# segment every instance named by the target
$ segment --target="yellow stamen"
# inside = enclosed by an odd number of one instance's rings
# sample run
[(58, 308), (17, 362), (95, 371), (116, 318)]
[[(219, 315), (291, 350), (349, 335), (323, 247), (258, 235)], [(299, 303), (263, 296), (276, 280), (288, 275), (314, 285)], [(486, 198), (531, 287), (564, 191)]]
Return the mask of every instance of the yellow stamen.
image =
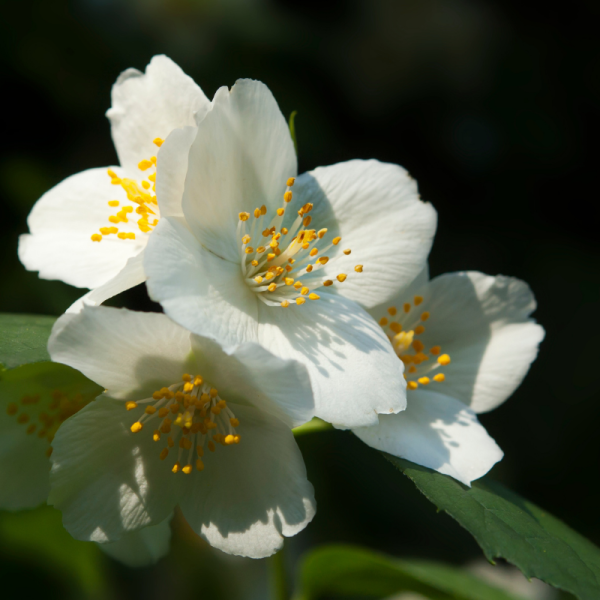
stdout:
[(437, 362), (443, 366), (450, 364), (451, 360), (450, 356), (448, 354), (444, 354), (440, 356), (439, 356), (437, 360)]
[(132, 433), (136, 433), (142, 430), (143, 426), (142, 423), (138, 422), (137, 422), (132, 425), (131, 425), (130, 429)]
[(442, 373), (438, 373), (440, 374), (436, 374), (433, 378), (436, 382), (443, 382), (445, 379), (445, 375)]
[(359, 273), (362, 273), (363, 271), (363, 265), (356, 265), (354, 270)]
[(336, 277), (339, 282), (344, 282), (346, 280), (347, 276), (346, 274), (340, 274)]

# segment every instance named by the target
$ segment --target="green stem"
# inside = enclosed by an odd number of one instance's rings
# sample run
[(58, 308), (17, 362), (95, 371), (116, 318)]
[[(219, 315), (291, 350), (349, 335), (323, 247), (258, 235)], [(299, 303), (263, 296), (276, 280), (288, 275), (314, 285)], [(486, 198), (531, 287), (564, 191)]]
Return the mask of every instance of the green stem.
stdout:
[(279, 551), (268, 559), (271, 596), (272, 600), (288, 600), (288, 584), (285, 563), (284, 547)]

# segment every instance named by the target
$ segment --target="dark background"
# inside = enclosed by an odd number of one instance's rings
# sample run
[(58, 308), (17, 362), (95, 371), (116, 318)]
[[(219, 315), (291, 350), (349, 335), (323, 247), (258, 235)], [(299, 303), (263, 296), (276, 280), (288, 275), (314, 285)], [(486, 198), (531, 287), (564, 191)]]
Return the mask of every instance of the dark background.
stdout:
[[(2, 311), (61, 314), (82, 292), (59, 282), (46, 282), (25, 271), (16, 257), (17, 235), (26, 231), (26, 216), (39, 195), (72, 173), (117, 162), (106, 118), (111, 85), (121, 71), (131, 66), (143, 70), (153, 54), (166, 53), (194, 78), (210, 98), (221, 84), (231, 86), (239, 76), (260, 79), (272, 89), (286, 117), (295, 109), (301, 171), (353, 158), (375, 158), (404, 165), (418, 181), (422, 196), (438, 209), (440, 223), (430, 263), (432, 275), (464, 269), (517, 276), (529, 282), (540, 304), (535, 316), (548, 332), (538, 358), (522, 386), (505, 405), (480, 419), (507, 454), (492, 474), (524, 496), (548, 509), (598, 544), (600, 540), (598, 465), (599, 381), (598, 267), (597, 222), (592, 209), (598, 202), (599, 3), (576, 0), (561, 6), (511, 1), (427, 0), (310, 1), (238, 0), (78, 0), (2, 1), (0, 31), (3, 118), (0, 152)], [(320, 508), (314, 523), (290, 542), (290, 564), (301, 551), (322, 542), (357, 542), (399, 556), (428, 557), (461, 564), (481, 555), (477, 545), (448, 517), (440, 514), (386, 462), (347, 433), (335, 432), (303, 437), (300, 442)], [(103, 563), (117, 597), (242, 597), (245, 588), (261, 589), (264, 564), (255, 568), (208, 550), (178, 527), (173, 553), (155, 568), (132, 573), (113, 563)], [(63, 598), (69, 566), (53, 567), (45, 559), (18, 552), (6, 538), (0, 556), (4, 572), (27, 578), (28, 592)], [(114, 301), (147, 311), (152, 306), (141, 287)]]

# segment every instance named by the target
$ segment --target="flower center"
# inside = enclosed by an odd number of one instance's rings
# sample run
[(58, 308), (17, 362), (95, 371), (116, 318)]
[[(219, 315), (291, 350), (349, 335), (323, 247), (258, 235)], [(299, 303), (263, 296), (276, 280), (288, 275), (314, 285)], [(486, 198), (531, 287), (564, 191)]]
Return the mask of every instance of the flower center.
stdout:
[[(120, 178), (109, 168), (107, 172), (113, 185), (120, 185), (126, 193), (128, 199), (135, 207), (130, 205), (120, 206), (120, 200), (109, 200), (108, 205), (113, 208), (120, 208), (115, 214), (108, 217), (108, 221), (113, 225), (99, 228), (99, 233), (91, 234), (91, 240), (95, 242), (101, 242), (104, 236), (115, 234), (121, 240), (136, 240), (135, 228), (147, 235), (159, 222), (160, 214), (155, 193), (156, 167), (156, 156), (152, 156), (149, 160), (141, 160), (137, 167), (143, 172), (154, 169), (141, 183), (129, 178)], [(135, 225), (131, 224), (128, 217), (135, 211), (140, 217)], [(163, 139), (157, 138), (152, 142), (159, 147), (163, 144)], [(117, 226), (121, 227), (121, 232)]]
[[(89, 403), (91, 397), (87, 399), (80, 393), (73, 394), (72, 398), (59, 390), (54, 390), (51, 394), (51, 399), (43, 399), (40, 394), (22, 396), (19, 404), (15, 402), (9, 403), (7, 407), (7, 415), (16, 417), (16, 422), (26, 427), (26, 434), (31, 435), (36, 434), (41, 439), (46, 438), (50, 445), (58, 429), (65, 420), (76, 413)], [(46, 451), (48, 458), (52, 453), (52, 447), (49, 445)]]
[[(326, 252), (341, 242), (341, 236), (326, 242), (327, 229), (309, 229), (313, 218), (308, 214), (313, 208), (313, 204), (307, 203), (297, 212), (298, 216), (289, 228), (283, 226), (286, 205), (292, 200), (292, 189), (296, 178), (289, 178), (283, 198), (284, 202), (272, 218), (267, 216), (267, 209), (265, 205), (254, 210), (252, 214), (245, 212), (239, 213), (238, 235), (241, 240), (240, 251), (242, 273), (246, 282), (264, 303), (270, 306), (289, 307), (292, 302), (300, 306), (308, 300), (317, 300), (321, 297), (313, 291), (319, 288), (333, 285), (334, 281), (323, 276), (322, 269), (331, 261)], [(342, 284), (347, 278), (347, 274), (339, 273), (335, 279)], [(359, 274), (363, 271), (363, 265), (356, 265), (354, 270)], [(352, 251), (346, 248), (342, 254), (349, 255)]]
[[(218, 444), (224, 446), (239, 444), (241, 437), (236, 432), (239, 422), (224, 399), (220, 398), (217, 390), (207, 385), (199, 374), (194, 377), (184, 373), (181, 383), (177, 383), (154, 392), (151, 398), (135, 401), (127, 401), (125, 405), (127, 410), (134, 410), (141, 404), (146, 404), (144, 413), (130, 428), (132, 433), (139, 433), (148, 422), (156, 421), (156, 427), (153, 431), (153, 441), (158, 442), (167, 435), (166, 445), (160, 453), (160, 459), (165, 460), (173, 448), (177, 447), (177, 459), (172, 469), (173, 474), (182, 471), (187, 475), (193, 471), (192, 463), (194, 448), (197, 456), (195, 466), (198, 471), (204, 470), (203, 458), (206, 446), (210, 452), (215, 452)], [(186, 452), (185, 466), (182, 467), (182, 459)]]
[[(390, 316), (381, 318), (379, 324), (386, 332), (398, 356), (406, 366), (404, 376), (407, 381), (407, 389), (412, 390), (416, 389), (421, 385), (427, 385), (433, 381), (440, 383), (446, 380), (445, 374), (438, 371), (441, 367), (449, 365), (451, 361), (449, 354), (441, 354), (441, 346), (437, 345), (430, 348), (428, 353), (424, 344), (419, 338), (425, 331), (424, 323), (430, 318), (430, 313), (426, 311), (419, 314), (418, 313), (409, 302), (403, 304), (401, 311), (394, 307), (390, 307), (386, 310)], [(423, 302), (423, 298), (415, 295), (414, 300), (414, 308), (419, 306)], [(432, 360), (433, 356), (437, 360)]]

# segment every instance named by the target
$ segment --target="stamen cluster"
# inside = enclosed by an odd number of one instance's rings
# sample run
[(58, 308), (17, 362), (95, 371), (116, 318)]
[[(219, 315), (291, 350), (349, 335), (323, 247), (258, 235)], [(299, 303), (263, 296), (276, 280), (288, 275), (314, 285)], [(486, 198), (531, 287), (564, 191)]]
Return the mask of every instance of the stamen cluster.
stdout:
[[(296, 178), (289, 178), (283, 199), (284, 205), (276, 210), (276, 215), (268, 222), (267, 209), (265, 205), (255, 209), (252, 214), (245, 212), (239, 212), (238, 235), (241, 240), (240, 253), (242, 272), (246, 282), (264, 303), (270, 306), (289, 307), (292, 301), (299, 306), (303, 305), (307, 300), (319, 300), (320, 296), (313, 291), (318, 288), (331, 286), (335, 282), (331, 279), (324, 279), (320, 270), (331, 260), (325, 253), (331, 248), (340, 244), (341, 237), (334, 237), (329, 244), (319, 248), (321, 242), (327, 234), (327, 229), (308, 229), (312, 222), (311, 212), (313, 208), (313, 203), (306, 203), (297, 212), (298, 216), (289, 228), (283, 226), (286, 205), (292, 200), (292, 188)], [(336, 277), (337, 282), (342, 283), (347, 279), (347, 274), (339, 273)], [(355, 272), (359, 273), (363, 271), (363, 265), (356, 265)], [(250, 245), (253, 239), (259, 241), (257, 246)], [(342, 252), (347, 255), (351, 254), (351, 249), (346, 249)]]
[[(7, 415), (16, 417), (17, 423), (27, 426), (26, 432), (29, 436), (36, 433), (40, 439), (46, 438), (49, 444), (53, 441), (56, 431), (65, 420), (76, 413), (86, 405), (91, 399), (85, 399), (81, 393), (76, 393), (71, 397), (59, 390), (54, 390), (51, 394), (51, 400), (43, 399), (40, 394), (22, 396), (20, 403), (10, 402), (7, 407)], [(46, 452), (48, 457), (53, 453), (50, 445)]]
[[(200, 471), (204, 470), (203, 458), (206, 446), (210, 452), (216, 452), (217, 445), (226, 446), (239, 443), (241, 438), (236, 429), (240, 423), (231, 410), (224, 399), (220, 398), (217, 389), (210, 387), (199, 374), (194, 377), (188, 374), (184, 374), (181, 382), (155, 391), (151, 397), (143, 400), (126, 402), (125, 406), (127, 410), (134, 410), (141, 404), (146, 404), (144, 414), (130, 428), (133, 434), (141, 431), (145, 425), (156, 419), (160, 419), (160, 423), (153, 431), (153, 441), (158, 442), (166, 435), (166, 445), (160, 453), (160, 459), (165, 460), (173, 448), (178, 447), (177, 459), (172, 469), (172, 473), (182, 472), (189, 475), (192, 471), (192, 459), (195, 449), (197, 457), (195, 463), (196, 469)], [(182, 455), (187, 450), (186, 464), (182, 468)]]
[[(127, 178), (119, 178), (114, 171), (108, 168), (108, 174), (113, 185), (120, 185), (125, 192), (129, 201), (138, 206), (134, 209), (131, 205), (122, 206), (115, 214), (108, 217), (108, 221), (114, 225), (99, 228), (100, 233), (95, 233), (90, 237), (93, 242), (101, 242), (104, 236), (116, 234), (119, 239), (125, 240), (129, 239), (134, 240), (137, 235), (133, 232), (119, 231), (118, 224), (130, 222), (128, 216), (134, 212), (140, 216), (136, 223), (142, 233), (149, 233), (159, 223), (160, 213), (155, 192), (156, 171), (152, 172), (139, 184), (135, 180)], [(153, 155), (150, 159), (140, 161), (138, 167), (142, 172), (156, 167), (157, 158)], [(108, 200), (108, 206), (115, 208), (120, 206), (120, 200)], [(159, 147), (163, 144), (163, 139), (157, 138), (152, 142)]]
[[(411, 313), (413, 307), (410, 302), (403, 304), (401, 313), (397, 320), (392, 319), (398, 315), (398, 309), (393, 306), (386, 309), (391, 318), (383, 317), (378, 322), (384, 330), (388, 329), (387, 334), (397, 355), (405, 365), (405, 372), (404, 376), (407, 381), (407, 388), (411, 390), (417, 389), (421, 385), (427, 385), (432, 381), (440, 383), (446, 380), (445, 374), (440, 372), (435, 373), (440, 367), (450, 365), (451, 359), (448, 354), (441, 354), (441, 346), (437, 345), (429, 348), (429, 354), (425, 353), (425, 346), (418, 336), (422, 335), (425, 331), (424, 323), (430, 318), (430, 313), (426, 311), (417, 316), (415, 313)], [(422, 296), (414, 296), (414, 307), (419, 306), (423, 301)], [(410, 327), (403, 326), (399, 320), (407, 321)], [(431, 356), (437, 357), (436, 361), (429, 363)]]

